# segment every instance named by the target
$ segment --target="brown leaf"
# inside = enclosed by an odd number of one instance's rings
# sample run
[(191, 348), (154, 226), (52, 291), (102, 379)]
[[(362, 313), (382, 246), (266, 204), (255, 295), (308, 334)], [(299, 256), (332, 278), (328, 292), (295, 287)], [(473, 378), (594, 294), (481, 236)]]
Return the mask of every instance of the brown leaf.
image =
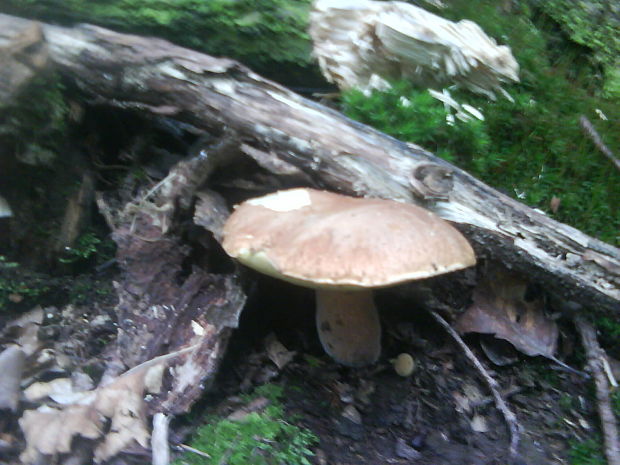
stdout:
[(11, 341), (20, 346), (27, 356), (30, 356), (38, 351), (41, 346), (38, 336), (39, 329), (44, 317), (44, 311), (39, 305), (30, 311), (24, 314), (19, 318), (7, 324), (1, 333), (2, 338)]
[(106, 435), (103, 442), (95, 449), (95, 462), (101, 462), (115, 455), (131, 444), (134, 440), (143, 447), (148, 447), (148, 441), (150, 437), (146, 422), (146, 416), (142, 390), (144, 382), (135, 377), (107, 386), (99, 391), (95, 405), (96, 409), (107, 417), (111, 419), (110, 431)]
[(269, 358), (280, 370), (284, 368), (295, 356), (298, 353), (294, 351), (290, 351), (276, 338), (275, 334), (271, 333), (267, 337), (265, 341), (265, 346), (267, 354)]
[[(155, 358), (135, 367), (97, 389), (89, 391), (73, 392), (66, 380), (58, 386), (49, 383), (35, 387), (38, 394), (51, 397), (55, 394), (71, 394), (76, 400), (59, 408), (43, 406), (36, 410), (26, 410), (19, 422), (26, 439), (27, 447), (21, 457), (23, 463), (34, 463), (40, 454), (53, 456), (57, 454), (70, 452), (72, 438), (77, 435), (92, 439), (103, 438), (95, 450), (95, 462), (99, 463), (112, 457), (135, 441), (143, 447), (148, 447), (149, 432), (147, 427), (144, 397), (145, 391), (151, 391), (159, 388), (163, 374), (161, 367), (165, 362), (182, 354), (196, 349), (197, 344), (172, 353)], [(101, 429), (105, 419), (110, 419), (110, 429), (106, 432)]]
[(550, 201), (549, 205), (550, 209), (554, 214), (557, 213), (561, 203), (561, 199), (559, 197), (553, 196)]
[(36, 410), (27, 410), (19, 421), (20, 426), (25, 436), (27, 447), (20, 457), (24, 463), (32, 463), (37, 461), (39, 453), (46, 455), (54, 455), (58, 453), (68, 453), (71, 449), (71, 441), (75, 435), (80, 435), (86, 438), (95, 439), (101, 436), (102, 418), (88, 405), (73, 405), (61, 410), (43, 406)]
[(528, 302), (525, 298), (527, 283), (515, 275), (507, 271), (499, 269), (488, 274), (480, 283), (473, 293), (473, 303), (466, 312), (459, 317), (456, 323), (456, 329), (462, 333), (474, 332), (478, 333), (491, 334), (512, 344), (521, 352), (531, 356), (541, 355), (552, 359), (557, 345), (558, 330), (556, 324), (545, 316), (543, 310), (543, 303), (539, 298)]

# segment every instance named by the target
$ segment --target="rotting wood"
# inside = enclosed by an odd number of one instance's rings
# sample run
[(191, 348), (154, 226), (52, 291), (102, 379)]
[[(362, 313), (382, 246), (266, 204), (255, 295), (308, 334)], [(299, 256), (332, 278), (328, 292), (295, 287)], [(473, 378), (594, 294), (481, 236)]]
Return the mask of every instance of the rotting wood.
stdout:
[[(302, 97), (277, 84), (262, 78), (233, 60), (216, 58), (176, 46), (163, 40), (116, 33), (90, 25), (69, 28), (42, 25), (50, 59), (58, 70), (97, 102), (171, 117), (207, 131), (220, 132), (225, 127), (234, 129), (244, 144), (274, 159), (292, 166), (307, 174), (316, 186), (355, 195), (387, 198), (418, 203), (457, 224), (476, 246), (478, 255), (495, 259), (528, 276), (562, 299), (617, 312), (620, 308), (620, 250), (556, 221), (496, 191), (459, 169), (412, 144), (403, 143), (361, 124), (353, 122), (337, 112)], [(16, 18), (0, 14), (0, 28)]]
[(594, 327), (582, 317), (576, 316), (574, 319), (575, 325), (581, 337), (582, 343), (585, 349), (587, 358), (587, 367), (594, 379), (596, 390), (597, 405), (603, 433), (605, 448), (605, 454), (608, 465), (620, 465), (620, 438), (618, 434), (618, 424), (614, 414), (613, 409), (610, 392), (610, 384), (605, 372), (604, 365), (606, 362), (606, 356), (603, 350), (598, 343)]
[(13, 17), (10, 22), (2, 20), (0, 31), (0, 106), (8, 103), (16, 96), (20, 89), (28, 83), (47, 63), (48, 57), (40, 24), (36, 22)]
[[(118, 324), (118, 335), (115, 348), (116, 363), (108, 363), (106, 377), (115, 376), (117, 371), (140, 364), (165, 351), (193, 344), (198, 348), (176, 366), (165, 393), (155, 398), (149, 405), (149, 413), (177, 413), (187, 411), (213, 379), (217, 372), (233, 327), (237, 326), (239, 315), (245, 304), (245, 295), (233, 275), (213, 274), (199, 267), (192, 267), (189, 273), (182, 273), (183, 265), (189, 253), (189, 246), (182, 241), (175, 218), (179, 213), (187, 210), (198, 189), (209, 174), (221, 161), (230, 159), (231, 147), (238, 147), (234, 133), (225, 133), (216, 143), (188, 160), (178, 162), (164, 179), (148, 192), (126, 202), (115, 200), (120, 207), (113, 208), (111, 202), (100, 194), (97, 199), (99, 207), (111, 228), (113, 237), (118, 247), (116, 257), (121, 270), (121, 279), (116, 288), (119, 299), (116, 309)], [(229, 213), (223, 209), (216, 213), (223, 217)]]
[(53, 246), (53, 250), (56, 254), (60, 254), (68, 248), (73, 247), (80, 234), (89, 223), (90, 217), (90, 210), (94, 201), (95, 191), (95, 186), (93, 173), (86, 169), (82, 175), (80, 187), (68, 200), (65, 209), (65, 213), (58, 236)]

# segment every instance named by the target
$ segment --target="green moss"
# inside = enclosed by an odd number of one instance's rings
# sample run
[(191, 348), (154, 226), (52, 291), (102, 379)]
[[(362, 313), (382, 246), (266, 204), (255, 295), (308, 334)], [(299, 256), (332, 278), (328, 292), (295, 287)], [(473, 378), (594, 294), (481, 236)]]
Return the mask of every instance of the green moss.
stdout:
[[(527, 9), (506, 15), (491, 1), (469, 2), (454, 0), (443, 14), (454, 19), (469, 18), (479, 23), (487, 33), (511, 47), (521, 67), (521, 83), (506, 87), (515, 103), (503, 98), (495, 102), (461, 91), (452, 92), (458, 101), (469, 103), (482, 110), (486, 120), (447, 125), (442, 104), (423, 91), (398, 82), (392, 90), (365, 97), (357, 91), (344, 94), (344, 110), (350, 116), (398, 138), (419, 144), (454, 162), (485, 182), (534, 207), (541, 209), (551, 216), (612, 244), (620, 244), (620, 184), (612, 164), (598, 150), (580, 128), (579, 118), (582, 114), (588, 117), (612, 152), (620, 154), (620, 134), (617, 129), (620, 112), (616, 101), (598, 97), (589, 92), (588, 76), (571, 74), (572, 60), (557, 62), (550, 56), (548, 38), (534, 24)], [(551, 212), (550, 201), (554, 196), (562, 201), (557, 212)], [(400, 103), (401, 95), (413, 104), (407, 107)], [(607, 120), (599, 117), (602, 112)]]
[(601, 440), (598, 436), (595, 438), (591, 438), (582, 442), (571, 442), (570, 447), (569, 455), (570, 465), (605, 465), (606, 461), (603, 455), (601, 447)]
[(177, 44), (215, 55), (235, 58), (259, 72), (273, 74), (275, 66), (285, 67), (289, 70), (309, 67), (311, 46), (307, 30), (310, 0), (119, 0), (95, 1), (73, 0), (6, 0), (3, 4), (2, 11), (69, 25), (81, 22), (88, 22), (123, 32), (154, 35), (167, 39)]
[(577, 2), (566, 0), (533, 0), (532, 3), (541, 11), (554, 20), (567, 35), (575, 43), (592, 50), (591, 57), (592, 63), (600, 65), (604, 69), (605, 79), (605, 89), (608, 94), (620, 97), (617, 88), (617, 76), (620, 66), (620, 20), (620, 11), (612, 6), (612, 0), (592, 0)]
[[(32, 273), (21, 270), (18, 263), (8, 261), (4, 256), (0, 255), (0, 311), (4, 311), (17, 303), (22, 303), (32, 306), (50, 291), (52, 284), (45, 276)], [(20, 300), (14, 303), (15, 298)]]
[(285, 420), (284, 408), (281, 402), (283, 388), (272, 383), (257, 388), (253, 394), (244, 399), (248, 402), (259, 397), (266, 397), (271, 402), (263, 411), (250, 413), (241, 420), (235, 421), (212, 416), (207, 418), (207, 423), (197, 430), (191, 446), (209, 455), (210, 458), (188, 453), (174, 463), (178, 465), (205, 465), (226, 463), (230, 465), (310, 465), (309, 457), (313, 455), (310, 448), (317, 442), (317, 438), (309, 431), (294, 425)]
[(67, 247), (61, 257), (59, 257), (59, 262), (67, 264), (87, 260), (99, 254), (98, 262), (101, 263), (112, 258), (114, 247), (111, 240), (105, 241), (100, 238), (95, 232), (90, 231), (83, 234), (76, 240), (73, 247)]

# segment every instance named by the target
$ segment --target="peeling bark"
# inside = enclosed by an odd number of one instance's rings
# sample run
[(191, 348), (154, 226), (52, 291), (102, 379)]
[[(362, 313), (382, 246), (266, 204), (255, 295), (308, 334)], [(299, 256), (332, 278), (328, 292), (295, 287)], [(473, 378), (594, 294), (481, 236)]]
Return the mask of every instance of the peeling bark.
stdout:
[[(547, 290), (564, 300), (617, 312), (620, 308), (620, 250), (558, 222), (496, 191), (459, 169), (414, 145), (400, 142), (368, 127), (352, 121), (335, 111), (301, 97), (279, 85), (264, 79), (232, 60), (215, 58), (176, 46), (162, 40), (115, 33), (92, 25), (67, 28), (44, 25), (43, 30), (51, 60), (59, 71), (97, 101), (121, 108), (133, 108), (156, 114), (164, 114), (207, 131), (220, 132), (224, 128), (234, 128), (246, 148), (243, 152), (259, 151), (263, 167), (273, 166), (274, 173), (291, 166), (307, 175), (315, 186), (355, 195), (388, 198), (420, 204), (458, 225), (476, 246), (479, 255), (495, 259), (543, 284)], [(0, 27), (13, 20), (10, 16), (0, 15)]]
[[(149, 403), (149, 413), (163, 412), (173, 414), (187, 411), (213, 380), (225, 351), (232, 329), (237, 326), (239, 315), (245, 304), (245, 295), (234, 276), (217, 274), (193, 266), (189, 272), (183, 269), (191, 248), (181, 240), (175, 218), (189, 208), (198, 188), (222, 158), (229, 158), (228, 153), (232, 146), (236, 146), (234, 135), (224, 135), (217, 145), (189, 160), (180, 162), (172, 168), (168, 176), (148, 192), (116, 209), (100, 195), (97, 202), (113, 231), (112, 235), (118, 247), (116, 258), (122, 271), (122, 279), (116, 285), (119, 302), (116, 308), (119, 329), (116, 344), (116, 362), (108, 365), (108, 377), (114, 375), (110, 370), (122, 371), (123, 367), (133, 367), (162, 353), (198, 344), (198, 348), (174, 366), (165, 394), (157, 397)], [(210, 213), (215, 223), (222, 223), (228, 211), (223, 208)]]
[(36, 22), (13, 17), (7, 22), (3, 16), (0, 20), (2, 26), (0, 30), (0, 106), (11, 101), (22, 87), (30, 81), (48, 62), (48, 56), (40, 24)]

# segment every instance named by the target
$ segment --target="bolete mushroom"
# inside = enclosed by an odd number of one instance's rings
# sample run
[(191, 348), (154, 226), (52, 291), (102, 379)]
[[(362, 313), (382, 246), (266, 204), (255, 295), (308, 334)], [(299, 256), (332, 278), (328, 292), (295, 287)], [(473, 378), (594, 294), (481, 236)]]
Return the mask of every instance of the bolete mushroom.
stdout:
[(389, 200), (357, 198), (306, 188), (297, 188), (278, 192), (245, 201), (236, 207), (223, 228), (223, 247), (228, 254), (248, 266), (268, 275), (300, 285), (316, 289), (316, 322), (321, 343), (328, 354), (343, 365), (360, 366), (376, 362), (381, 352), (381, 328), (371, 289), (429, 277), (475, 265), (475, 255), (467, 240), (454, 228), (434, 214), (418, 206)]

